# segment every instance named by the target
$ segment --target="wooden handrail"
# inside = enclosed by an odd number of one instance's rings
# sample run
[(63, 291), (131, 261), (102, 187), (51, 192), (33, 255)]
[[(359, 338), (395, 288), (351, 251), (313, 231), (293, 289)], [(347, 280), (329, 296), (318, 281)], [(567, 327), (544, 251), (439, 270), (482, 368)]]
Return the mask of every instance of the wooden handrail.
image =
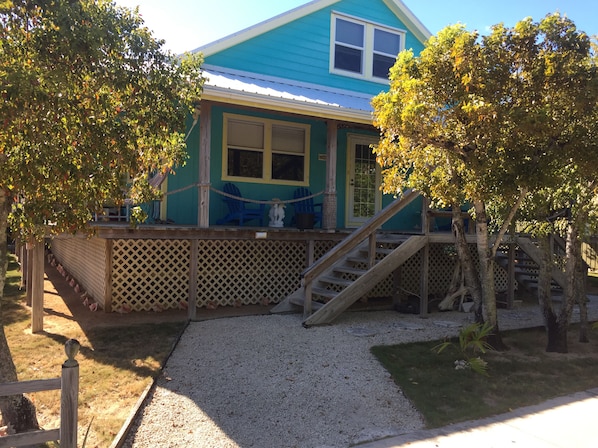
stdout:
[(312, 310), (312, 281), (329, 268), (336, 262), (341, 259), (368, 237), (370, 250), (369, 263), (371, 268), (375, 261), (373, 251), (376, 245), (376, 231), (386, 222), (414, 200), (420, 194), (413, 190), (407, 190), (402, 194), (401, 198), (394, 201), (372, 217), (335, 247), (302, 273), (302, 281), (304, 289), (304, 318), (310, 317)]
[(381, 226), (414, 200), (420, 194), (413, 190), (408, 190), (403, 193), (401, 197), (390, 204), (364, 223), (364, 225), (357, 229), (330, 251), (305, 270), (302, 274), (305, 283), (311, 283), (312, 279), (322, 273), (334, 263), (340, 259), (365, 239), (378, 230)]

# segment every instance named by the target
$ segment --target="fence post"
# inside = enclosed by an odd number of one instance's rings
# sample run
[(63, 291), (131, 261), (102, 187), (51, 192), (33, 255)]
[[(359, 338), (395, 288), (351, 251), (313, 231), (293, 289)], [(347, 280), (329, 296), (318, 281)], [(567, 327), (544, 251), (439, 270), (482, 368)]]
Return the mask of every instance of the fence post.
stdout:
[(63, 448), (77, 448), (78, 404), (79, 376), (79, 363), (74, 359), (80, 348), (80, 343), (74, 339), (69, 339), (65, 344), (65, 352), (68, 359), (62, 364), (61, 387), (60, 447)]

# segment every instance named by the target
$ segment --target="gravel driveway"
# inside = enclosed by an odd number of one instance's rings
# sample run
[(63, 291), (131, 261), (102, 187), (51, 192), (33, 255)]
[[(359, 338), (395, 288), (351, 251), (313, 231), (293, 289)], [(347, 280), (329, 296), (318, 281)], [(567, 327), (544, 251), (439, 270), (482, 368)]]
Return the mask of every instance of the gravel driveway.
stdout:
[[(435, 313), (426, 318), (387, 311), (375, 312), (344, 313), (333, 325), (304, 329), (299, 315), (246, 316), (191, 323), (187, 328), (124, 443), (124, 447), (247, 447), (272, 448), (295, 447), (308, 448), (345, 447), (423, 428), (422, 418), (370, 352), (372, 346), (434, 339), (455, 335), (460, 326), (470, 321), (471, 315), (457, 312)], [(499, 321), (502, 329), (534, 326), (543, 323), (537, 306), (529, 309), (499, 310)], [(592, 300), (590, 316), (597, 317), (596, 300)]]

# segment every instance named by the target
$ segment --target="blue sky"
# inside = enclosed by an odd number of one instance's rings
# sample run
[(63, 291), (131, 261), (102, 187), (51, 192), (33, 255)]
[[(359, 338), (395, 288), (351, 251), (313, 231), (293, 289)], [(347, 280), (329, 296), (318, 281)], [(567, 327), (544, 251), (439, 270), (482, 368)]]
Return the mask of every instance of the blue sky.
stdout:
[[(166, 40), (166, 48), (176, 53), (188, 51), (243, 29), (279, 14), (310, 2), (305, 0), (115, 0), (117, 4), (129, 7), (138, 6), (148, 28), (154, 32), (154, 37)], [(574, 21), (578, 28), (592, 35), (598, 34), (598, 0), (460, 0), (456, 1), (438, 0), (403, 0), (407, 6), (434, 35), (447, 25), (459, 22), (465, 24), (468, 30), (477, 30), (485, 34), (491, 25), (502, 22), (511, 27), (518, 21), (528, 16), (538, 21), (549, 13), (557, 11), (565, 15)]]

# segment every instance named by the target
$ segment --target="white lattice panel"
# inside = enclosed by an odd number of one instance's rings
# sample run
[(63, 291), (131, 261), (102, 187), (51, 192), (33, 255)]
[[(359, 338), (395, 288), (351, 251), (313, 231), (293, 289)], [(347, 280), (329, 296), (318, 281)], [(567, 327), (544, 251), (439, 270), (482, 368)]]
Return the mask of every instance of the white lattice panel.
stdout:
[(304, 243), (288, 241), (238, 240), (204, 240), (199, 242), (198, 299), (198, 306), (203, 307), (266, 303), (278, 303), (299, 286), (300, 282), (299, 274), (306, 268), (306, 248)]
[[(95, 299), (103, 306), (106, 244), (112, 244), (111, 305), (113, 310), (145, 311), (178, 308), (189, 300), (190, 240), (128, 239), (106, 240), (98, 238), (86, 239), (68, 238), (54, 241), (52, 248), (56, 255), (83, 285), (87, 285)], [(306, 268), (307, 243), (299, 241), (238, 240), (200, 240), (198, 247), (198, 307), (233, 306), (279, 302), (300, 286), (300, 273)], [(444, 295), (452, 277), (454, 262), (446, 245), (437, 244), (430, 247), (429, 295)], [(419, 294), (422, 268), (422, 250), (408, 260), (401, 268), (401, 289)], [(392, 274), (377, 285), (366, 297), (392, 297), (395, 288)], [(314, 242), (314, 260), (319, 259), (339, 242), (322, 240)], [(506, 289), (506, 272), (500, 268), (495, 270), (497, 291)], [(472, 245), (472, 256), (477, 264), (477, 255)]]
[(104, 306), (104, 301), (106, 290), (106, 240), (98, 237), (90, 238), (82, 238), (66, 236), (53, 238), (50, 243), (50, 249), (58, 261), (77, 282), (93, 301), (97, 302), (102, 309)]
[(188, 300), (189, 280), (190, 246), (188, 240), (165, 240), (119, 239), (113, 241), (112, 254), (112, 308), (116, 310), (122, 308), (133, 311), (140, 311), (161, 310), (178, 307)]

